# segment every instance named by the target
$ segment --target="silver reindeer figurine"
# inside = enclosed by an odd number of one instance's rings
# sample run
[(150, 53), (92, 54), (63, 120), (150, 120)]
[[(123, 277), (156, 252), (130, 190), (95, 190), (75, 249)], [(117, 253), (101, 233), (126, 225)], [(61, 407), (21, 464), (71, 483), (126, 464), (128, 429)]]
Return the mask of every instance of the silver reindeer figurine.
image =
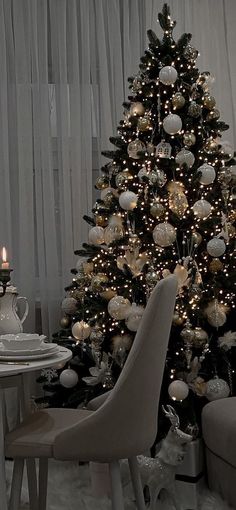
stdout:
[(172, 501), (176, 510), (181, 510), (181, 507), (177, 500), (175, 488), (175, 474), (176, 468), (183, 460), (185, 453), (187, 444), (192, 441), (192, 436), (183, 432), (179, 429), (180, 423), (179, 418), (173, 406), (167, 405), (166, 409), (162, 406), (163, 411), (171, 423), (171, 426), (166, 437), (161, 443), (161, 447), (155, 458), (151, 458), (143, 456), (138, 457), (143, 487), (148, 485), (150, 497), (150, 503), (149, 510), (158, 510), (158, 497), (162, 489), (165, 489)]

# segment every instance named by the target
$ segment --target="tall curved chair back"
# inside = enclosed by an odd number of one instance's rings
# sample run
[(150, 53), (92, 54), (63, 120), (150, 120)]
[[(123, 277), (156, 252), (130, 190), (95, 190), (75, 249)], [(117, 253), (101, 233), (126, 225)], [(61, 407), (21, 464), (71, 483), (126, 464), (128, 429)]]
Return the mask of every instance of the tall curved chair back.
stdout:
[(128, 458), (142, 453), (153, 444), (156, 436), (159, 398), (169, 337), (176, 296), (177, 280), (175, 276), (171, 275), (157, 284), (150, 297), (137, 333), (123, 370), (114, 388), (101, 407), (78, 424), (67, 428), (56, 437), (54, 444), (54, 457), (60, 459), (71, 459), (78, 458), (103, 462), (110, 462), (115, 459)]

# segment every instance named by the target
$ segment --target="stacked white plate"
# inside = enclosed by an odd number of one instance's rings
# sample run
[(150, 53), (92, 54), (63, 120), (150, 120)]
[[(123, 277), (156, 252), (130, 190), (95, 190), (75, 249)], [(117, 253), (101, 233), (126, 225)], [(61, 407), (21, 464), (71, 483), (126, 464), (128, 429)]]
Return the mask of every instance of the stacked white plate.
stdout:
[(46, 338), (44, 335), (21, 333), (15, 334), (17, 335), (12, 334), (0, 335), (0, 360), (10, 361), (14, 361), (31, 360), (41, 359), (49, 357), (55, 354), (60, 350), (57, 344), (45, 342)]

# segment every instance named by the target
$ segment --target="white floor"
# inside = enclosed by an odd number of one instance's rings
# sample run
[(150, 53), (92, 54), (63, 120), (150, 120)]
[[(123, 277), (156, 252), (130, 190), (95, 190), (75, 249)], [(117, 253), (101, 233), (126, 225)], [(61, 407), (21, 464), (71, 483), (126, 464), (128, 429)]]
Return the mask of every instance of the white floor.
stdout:
[[(59, 463), (61, 462), (51, 461), (49, 471), (49, 478), (48, 497), (47, 510), (111, 510), (111, 504), (109, 498), (95, 498), (92, 493), (90, 481), (90, 473), (87, 465), (80, 465), (69, 462)], [(202, 496), (202, 501), (199, 510), (231, 510), (219, 497), (206, 491)], [(128, 481), (124, 482), (125, 504), (125, 510), (135, 510), (136, 508), (132, 500), (132, 494)], [(29, 510), (26, 479), (24, 479), (24, 484), (22, 494), (22, 503), (21, 510)], [(159, 505), (157, 510), (174, 510), (173, 506), (164, 501)], [(7, 481), (9, 490), (12, 467), (12, 463), (7, 461)]]

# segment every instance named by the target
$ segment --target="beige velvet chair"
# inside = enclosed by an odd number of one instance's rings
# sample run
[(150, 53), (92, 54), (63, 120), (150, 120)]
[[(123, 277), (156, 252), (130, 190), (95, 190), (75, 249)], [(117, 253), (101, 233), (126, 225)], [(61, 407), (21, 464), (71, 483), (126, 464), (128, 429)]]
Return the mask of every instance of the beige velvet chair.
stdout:
[(58, 409), (52, 408), (35, 412), (6, 436), (6, 456), (15, 458), (10, 505), (11, 510), (18, 510), (19, 506), (24, 460), (28, 458), (39, 458), (39, 479), (38, 510), (46, 510), (47, 469), (48, 458), (109, 463), (112, 492), (112, 510), (124, 510), (119, 464), (119, 459), (128, 459), (135, 496), (138, 510), (145, 510), (145, 505), (136, 457), (149, 449), (155, 440), (157, 429), (158, 405), (169, 336), (176, 295), (177, 283), (175, 276), (170, 276), (157, 284), (150, 297), (139, 328), (122, 372), (114, 388), (107, 397), (100, 398), (95, 406), (97, 410)]

